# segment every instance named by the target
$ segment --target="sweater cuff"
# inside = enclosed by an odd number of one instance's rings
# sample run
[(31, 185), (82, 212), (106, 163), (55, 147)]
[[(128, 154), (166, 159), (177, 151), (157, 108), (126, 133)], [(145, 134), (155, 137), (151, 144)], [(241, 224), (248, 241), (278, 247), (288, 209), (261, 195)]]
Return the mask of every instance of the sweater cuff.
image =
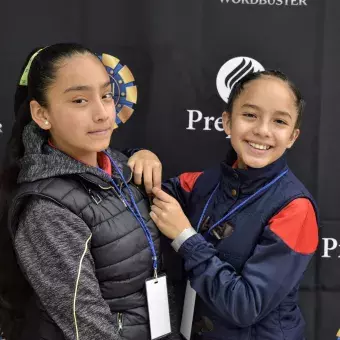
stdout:
[(176, 252), (178, 252), (179, 249), (185, 241), (194, 235), (197, 234), (194, 228), (190, 227), (183, 230), (180, 235), (176, 237), (171, 244), (171, 245)]

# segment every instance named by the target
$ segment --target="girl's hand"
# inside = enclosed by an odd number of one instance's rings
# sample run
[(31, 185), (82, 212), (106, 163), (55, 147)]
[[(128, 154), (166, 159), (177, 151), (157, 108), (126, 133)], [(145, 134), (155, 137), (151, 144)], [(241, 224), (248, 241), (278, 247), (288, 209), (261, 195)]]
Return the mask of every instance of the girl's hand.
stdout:
[(142, 177), (144, 182), (145, 190), (149, 196), (151, 195), (153, 186), (154, 187), (161, 189), (162, 173), (162, 165), (159, 159), (155, 154), (150, 151), (146, 150), (142, 150), (137, 152), (128, 160), (128, 164), (133, 172), (134, 177), (134, 181), (136, 185), (142, 185)]
[(169, 238), (173, 240), (186, 229), (191, 227), (190, 223), (177, 200), (165, 192), (158, 188), (153, 188), (152, 193), (156, 196), (153, 200), (153, 204), (151, 208), (150, 216), (157, 226), (162, 233)]

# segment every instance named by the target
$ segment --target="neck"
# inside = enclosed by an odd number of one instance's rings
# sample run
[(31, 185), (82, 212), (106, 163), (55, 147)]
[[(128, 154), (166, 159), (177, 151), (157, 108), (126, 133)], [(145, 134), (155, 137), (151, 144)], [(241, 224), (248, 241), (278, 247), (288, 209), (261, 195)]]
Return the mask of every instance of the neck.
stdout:
[(238, 157), (237, 164), (237, 168), (240, 169), (247, 169), (247, 165), (239, 158)]

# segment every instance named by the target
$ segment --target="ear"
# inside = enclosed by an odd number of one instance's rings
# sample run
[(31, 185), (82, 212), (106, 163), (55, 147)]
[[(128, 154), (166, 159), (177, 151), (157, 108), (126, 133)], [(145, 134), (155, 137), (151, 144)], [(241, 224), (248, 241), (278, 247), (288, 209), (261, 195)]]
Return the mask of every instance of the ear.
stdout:
[(231, 113), (224, 111), (222, 115), (222, 119), (223, 125), (224, 130), (227, 135), (231, 135)]
[(298, 129), (294, 129), (294, 130), (290, 138), (290, 140), (287, 147), (289, 149), (291, 148), (299, 136), (300, 134), (300, 130)]
[(33, 101), (30, 101), (30, 108), (32, 119), (33, 120), (38, 124), (41, 129), (46, 130), (50, 130), (51, 128), (51, 124), (49, 120), (49, 116), (48, 111), (35, 100), (31, 100)]

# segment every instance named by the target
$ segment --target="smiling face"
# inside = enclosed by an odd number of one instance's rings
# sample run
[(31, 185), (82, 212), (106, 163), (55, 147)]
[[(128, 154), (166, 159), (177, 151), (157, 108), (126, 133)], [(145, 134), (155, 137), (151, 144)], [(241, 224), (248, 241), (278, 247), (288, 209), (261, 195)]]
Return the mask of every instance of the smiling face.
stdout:
[(223, 120), (225, 132), (230, 136), (232, 145), (238, 156), (238, 163), (239, 167), (243, 167), (248, 166), (254, 168), (262, 168), (274, 162), (283, 155), (287, 148), (292, 147), (300, 132), (295, 126), (298, 116), (298, 111), (296, 105), (296, 99), (294, 94), (287, 83), (280, 79), (270, 76), (262, 76), (259, 78), (251, 81), (245, 84), (243, 90), (235, 100), (232, 109), (232, 113), (223, 112)]
[(35, 101), (30, 102), (33, 119), (43, 128), (50, 131), (52, 143), (59, 149), (75, 158), (91, 165), (95, 165), (98, 152), (106, 149), (109, 145), (116, 115), (115, 110), (111, 85), (108, 74), (99, 59), (90, 54), (76, 54), (71, 57), (61, 61), (57, 67), (55, 80), (47, 90), (47, 107), (42, 107)]

